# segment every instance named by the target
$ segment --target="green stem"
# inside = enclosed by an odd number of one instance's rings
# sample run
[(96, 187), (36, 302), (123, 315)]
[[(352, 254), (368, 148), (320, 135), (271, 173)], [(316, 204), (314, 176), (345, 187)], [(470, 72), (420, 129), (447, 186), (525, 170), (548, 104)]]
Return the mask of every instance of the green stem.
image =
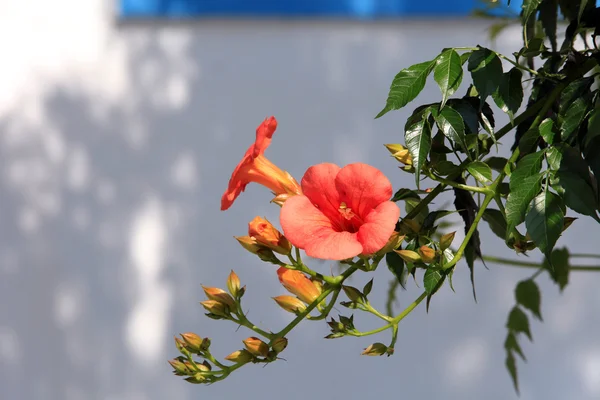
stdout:
[(363, 332), (359, 332), (347, 333), (353, 336), (360, 337), (372, 335), (381, 332), (398, 325), (398, 323), (414, 310), (427, 296), (427, 292), (423, 292), (419, 297), (397, 316), (390, 321), (391, 322), (374, 330)]
[(316, 316), (312, 316), (308, 315), (307, 318), (308, 319), (312, 321), (325, 319), (329, 314), (336, 302), (338, 297), (341, 290), (341, 286), (333, 290), (333, 294), (332, 298), (329, 303), (326, 307), (320, 314)]
[(580, 253), (576, 253), (574, 254), (570, 254), (569, 257), (574, 258), (600, 258), (600, 255), (598, 254), (592, 254)]
[(374, 308), (371, 304), (367, 302), (364, 306), (364, 311), (366, 311), (372, 314), (385, 321), (389, 322), (393, 319), (391, 317), (384, 315)]
[[(489, 256), (484, 256), (483, 259), (489, 262), (508, 266), (526, 268), (540, 268), (540, 263), (531, 262), (515, 260), (501, 257)], [(596, 272), (600, 272), (600, 266), (583, 266), (578, 265), (574, 266), (570, 266), (569, 270), (575, 271)]]
[(231, 320), (236, 323), (249, 329), (268, 339), (272, 339), (273, 335), (272, 333), (269, 333), (261, 329), (255, 325), (250, 322), (244, 314), (240, 311), (241, 312), (237, 313), (238, 319), (236, 319), (232, 317)]
[(433, 173), (429, 173), (428, 175), (431, 179), (444, 184), (445, 185), (460, 189), (477, 193), (487, 194), (491, 193), (489, 189), (485, 187), (478, 187), (462, 184), (440, 177)]
[(499, 53), (496, 53), (499, 57), (507, 61), (512, 64), (516, 67), (520, 69), (528, 72), (533, 75), (535, 75), (541, 78), (552, 80), (551, 78), (544, 76), (543, 76), (536, 71), (526, 67), (511, 59)]

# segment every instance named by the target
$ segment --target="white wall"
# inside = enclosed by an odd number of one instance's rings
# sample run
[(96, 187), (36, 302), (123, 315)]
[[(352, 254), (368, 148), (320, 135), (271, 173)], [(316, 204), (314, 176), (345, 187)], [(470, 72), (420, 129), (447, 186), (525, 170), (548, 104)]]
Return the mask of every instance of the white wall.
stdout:
[[(368, 162), (388, 173), (396, 188), (412, 186), (412, 177), (401, 174), (381, 144), (401, 141), (401, 128), (410, 109), (372, 120), (384, 103), (391, 78), (402, 68), (435, 56), (444, 47), (486, 44), (486, 21), (402, 21), (373, 24), (334, 22), (240, 22), (206, 21), (182, 24), (116, 26), (109, 2), (99, 0), (1, 1), (0, 6), (0, 48), (3, 52), (0, 74), (0, 398), (13, 400), (246, 398), (363, 398), (393, 393), (396, 398), (515, 398), (504, 368), (504, 325), (515, 282), (532, 271), (477, 268), (479, 303), (473, 304), (465, 266), (461, 266), (455, 276), (456, 295), (446, 288), (434, 299), (428, 315), (420, 308), (403, 323), (395, 356), (389, 359), (361, 358), (358, 353), (372, 341), (388, 341), (387, 336), (363, 340), (322, 341), (328, 330), (324, 323), (307, 324), (291, 334), (285, 361), (264, 368), (253, 366), (241, 369), (226, 382), (208, 387), (192, 386), (171, 375), (166, 359), (175, 356), (171, 335), (189, 330), (214, 337), (215, 352), (223, 356), (239, 347), (248, 333), (204, 317), (197, 301), (202, 299), (200, 283), (222, 287), (229, 270), (234, 267), (249, 289), (247, 306), (252, 317), (274, 330), (290, 319), (268, 299), (283, 292), (271, 267), (261, 264), (238, 248), (231, 236), (244, 234), (248, 220), (259, 214), (278, 220), (266, 191), (251, 186), (227, 213), (219, 213), (219, 200), (233, 167), (253, 139), (254, 129), (265, 116), (275, 115), (281, 124), (267, 155), (298, 178), (309, 165), (319, 162)], [(544, 323), (531, 322), (536, 344), (523, 343), (530, 363), (519, 364), (523, 399), (594, 399), (600, 397), (599, 296), (590, 275), (578, 275), (562, 296), (546, 277), (542, 277)], [(595, 249), (597, 225), (579, 220), (569, 237), (558, 242), (581, 252)], [(501, 36), (498, 45), (509, 54), (518, 46), (519, 32), (514, 29)], [(485, 252), (502, 256), (506, 249), (486, 231), (483, 235)], [(418, 102), (438, 99), (437, 87), (429, 84)], [(400, 293), (400, 307), (412, 301), (418, 289)], [(386, 288), (388, 275), (382, 268), (375, 288)], [(315, 265), (326, 273), (330, 264)]]

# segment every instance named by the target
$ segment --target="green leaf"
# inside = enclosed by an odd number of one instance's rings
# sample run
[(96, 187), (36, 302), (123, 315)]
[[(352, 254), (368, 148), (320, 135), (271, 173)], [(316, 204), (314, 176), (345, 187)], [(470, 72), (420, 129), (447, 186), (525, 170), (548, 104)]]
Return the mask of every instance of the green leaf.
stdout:
[(460, 114), (464, 122), (465, 127), (467, 133), (473, 134), (477, 134), (479, 130), (479, 119), (477, 111), (470, 102), (464, 99), (450, 99), (447, 104), (449, 105)]
[(540, 191), (541, 187), (542, 174), (538, 174), (525, 178), (518, 183), (512, 184), (513, 180), (511, 176), (511, 188), (506, 203), (505, 208), (509, 232), (515, 227), (524, 221), (525, 214), (528, 206)]
[(395, 77), (391, 85), (385, 107), (379, 113), (376, 117), (377, 119), (392, 110), (396, 110), (402, 108), (417, 97), (424, 87), (426, 82), (427, 77), (431, 72), (435, 64), (435, 60), (431, 60), (425, 62), (413, 65), (399, 72)]
[(515, 335), (509, 332), (505, 341), (504, 346), (507, 352), (513, 351), (517, 353), (524, 360), (522, 361), (526, 361), (526, 358), (519, 344)]
[(544, 267), (549, 273), (554, 282), (558, 285), (561, 291), (561, 293), (568, 284), (570, 268), (569, 259), (570, 254), (567, 247), (564, 248), (556, 249), (552, 252), (550, 259), (546, 258), (543, 264)]
[(501, 172), (503, 171), (508, 161), (505, 157), (502, 157), (492, 156), (483, 161), (494, 170)]
[(514, 306), (509, 315), (507, 323), (507, 328), (514, 333), (524, 333), (532, 342), (532, 337), (527, 316), (518, 306)]
[(533, 201), (531, 210), (527, 214), (525, 221), (528, 232), (534, 242), (546, 256), (550, 255), (556, 242), (562, 233), (564, 216), (563, 209), (563, 205), (561, 199), (546, 188), (541, 194), (536, 197)]
[(557, 184), (564, 191), (563, 198), (566, 206), (581, 214), (591, 216), (599, 222), (600, 222), (596, 212), (598, 206), (595, 194), (592, 188), (584, 178), (572, 172), (564, 170), (559, 170), (555, 175), (558, 180)]
[(442, 274), (437, 270), (432, 268), (428, 268), (425, 273), (423, 282), (425, 291), (430, 295), (434, 293), (438, 284), (442, 279)]
[(432, 113), (439, 129), (451, 142), (466, 151), (467, 145), (465, 138), (465, 127), (463, 119), (459, 112), (450, 107), (444, 107), (441, 111), (433, 110)]
[(549, 168), (553, 171), (557, 171), (560, 167), (562, 160), (562, 152), (558, 149), (555, 147), (550, 147), (546, 152), (546, 159), (548, 163)]
[(560, 128), (562, 141), (564, 142), (568, 142), (571, 134), (577, 130), (582, 123), (587, 112), (590, 101), (588, 96), (584, 96), (576, 99), (567, 109), (562, 116), (562, 123)]
[(482, 216), (483, 220), (487, 222), (491, 229), (494, 234), (504, 240), (507, 236), (507, 224), (505, 219), (503, 215), (499, 210), (495, 209), (487, 208)]
[(510, 375), (516, 392), (519, 394), (518, 378), (517, 371), (516, 361), (512, 352), (507, 352), (507, 357), (505, 363), (507, 369)]
[(527, 131), (521, 138), (518, 145), (520, 151), (522, 155), (528, 154), (534, 151), (537, 147), (540, 135), (540, 131), (536, 128), (532, 128)]
[(406, 146), (411, 154), (415, 171), (415, 177), (417, 188), (420, 188), (420, 173), (431, 148), (432, 141), (431, 132), (431, 128), (429, 120), (429, 113), (425, 113), (420, 120), (407, 127), (405, 131), (405, 138)]
[(554, 122), (551, 118), (546, 118), (541, 122), (539, 126), (539, 130), (540, 134), (546, 143), (552, 145), (554, 142), (555, 135), (554, 128)]
[(422, 223), (422, 225), (421, 229), (425, 231), (431, 229), (437, 220), (444, 217), (452, 214), (456, 212), (456, 211), (441, 210), (437, 210), (429, 213)]
[(369, 295), (372, 289), (373, 285), (373, 279), (372, 279), (364, 286), (362, 291), (365, 297)]
[(539, 7), (539, 20), (541, 21), (542, 27), (546, 35), (549, 39), (552, 47), (552, 51), (556, 53), (557, 47), (557, 40), (556, 33), (557, 27), (558, 5), (558, 0), (544, 0)]
[(540, 151), (535, 153), (529, 154), (521, 159), (517, 164), (516, 169), (512, 172), (510, 180), (510, 192), (507, 199), (506, 206), (506, 212), (508, 227), (509, 231), (524, 221), (525, 213), (529, 204), (541, 189), (541, 184), (542, 176), (539, 172), (541, 168), (544, 152)]
[(487, 97), (493, 94), (498, 88), (502, 79), (503, 73), (502, 68), (502, 64), (496, 53), (486, 48), (480, 48), (473, 52), (469, 59), (468, 65), (468, 69), (471, 73), (474, 85), (480, 95), (481, 101), (483, 103)]
[(391, 201), (396, 202), (401, 201), (399, 200), (413, 199), (420, 201), (421, 200), (419, 195), (414, 191), (406, 188), (400, 188), (394, 195), (391, 200)]
[(443, 108), (447, 100), (459, 87), (462, 81), (463, 74), (461, 58), (457, 52), (453, 49), (444, 50), (437, 59), (437, 64), (434, 69), (434, 80), (437, 82), (442, 94), (442, 100), (439, 108)]
[(485, 184), (492, 181), (492, 170), (488, 165), (481, 161), (475, 161), (467, 164), (467, 170), (475, 179), (481, 183)]
[(441, 160), (432, 166), (433, 170), (439, 175), (442, 176), (446, 176), (454, 174), (459, 172), (461, 170), (460, 169), (457, 165), (450, 161), (445, 160)]
[(387, 266), (390, 271), (395, 277), (404, 290), (406, 288), (406, 283), (408, 275), (406, 270), (404, 260), (395, 252), (394, 251), (386, 253), (386, 262)]
[(497, 106), (510, 116), (511, 120), (520, 107), (523, 100), (522, 71), (515, 67), (503, 74), (497, 91), (493, 93), (493, 98)]
[(541, 294), (539, 289), (536, 283), (531, 279), (530, 279), (519, 282), (515, 290), (515, 295), (517, 303), (528, 309), (541, 321), (542, 319), (540, 307), (541, 301)]
[(439, 270), (437, 270), (430, 268), (425, 271), (424, 278), (423, 282), (425, 291), (428, 294), (426, 302), (426, 309), (428, 313), (431, 298), (439, 289), (442, 286), (445, 279), (445, 275), (442, 275)]
[[(523, 1), (522, 10), (522, 23), (524, 27), (526, 26), (529, 19), (537, 10), (542, 0), (525, 0)], [(525, 33), (524, 37), (527, 37), (526, 31)]]

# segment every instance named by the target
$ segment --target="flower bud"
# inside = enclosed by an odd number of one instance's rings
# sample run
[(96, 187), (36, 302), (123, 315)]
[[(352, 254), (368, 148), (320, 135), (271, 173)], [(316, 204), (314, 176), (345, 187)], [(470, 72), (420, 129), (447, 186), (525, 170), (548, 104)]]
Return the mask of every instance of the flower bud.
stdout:
[(218, 316), (227, 317), (231, 314), (230, 313), (227, 305), (218, 301), (214, 300), (207, 300), (199, 303), (210, 313)]
[(345, 286), (345, 285), (341, 287), (344, 291), (347, 297), (353, 302), (360, 303), (358, 302), (363, 302), (364, 298), (364, 295), (357, 288), (350, 286)]
[(282, 295), (273, 298), (281, 308), (282, 308), (286, 311), (293, 313), (299, 313), (303, 312), (306, 308), (305, 303), (295, 297), (287, 295)]
[(287, 338), (278, 338), (273, 342), (272, 347), (273, 351), (277, 354), (281, 353), (287, 346), (288, 342)]
[(227, 281), (227, 285), (228, 289), (232, 296), (236, 297), (239, 292), (240, 288), (240, 281), (236, 273), (232, 270), (229, 275)]
[(271, 201), (271, 203), (274, 203), (280, 206), (280, 207), (283, 206), (283, 205), (287, 199), (291, 197), (292, 195), (285, 193), (277, 195), (275, 198), (274, 197)]
[(207, 379), (201, 374), (203, 373), (198, 372), (198, 373), (185, 379), (187, 382), (195, 384), (199, 384), (204, 383), (204, 381)]
[(363, 351), (362, 355), (373, 356), (381, 356), (387, 353), (387, 346), (381, 343), (374, 343), (369, 346)]
[(182, 338), (185, 343), (185, 347), (190, 351), (195, 353), (201, 350), (202, 338), (201, 338), (197, 335), (194, 333), (189, 332), (187, 333), (180, 334)]
[(456, 231), (446, 234), (441, 237), (439, 242), (441, 250), (443, 251), (450, 247), (454, 239), (456, 232)]
[(264, 342), (258, 338), (254, 337), (249, 337), (243, 341), (246, 348), (252, 355), (264, 357), (268, 356), (269, 350), (269, 346)]
[(286, 255), (290, 254), (292, 246), (290, 242), (266, 219), (257, 216), (249, 223), (248, 228), (249, 236), (255, 239), (257, 243), (266, 247), (280, 254)]
[(181, 353), (188, 356), (189, 352), (186, 347), (186, 343), (182, 340), (176, 337), (174, 337), (175, 342), (177, 350)]
[(176, 359), (174, 359), (168, 361), (171, 366), (173, 367), (175, 374), (180, 375), (185, 375), (189, 374), (190, 371), (189, 371), (184, 363)]
[(223, 290), (219, 288), (209, 287), (202, 286), (203, 289), (206, 295), (209, 300), (214, 300), (224, 304), (228, 306), (230, 310), (236, 310), (236, 303), (234, 299), (227, 293)]
[(409, 263), (413, 263), (421, 261), (421, 257), (418, 253), (411, 250), (395, 250), (396, 253), (405, 261)]
[(321, 288), (309, 279), (301, 272), (295, 270), (291, 270), (281, 266), (277, 271), (278, 276), (281, 283), (289, 292), (297, 296), (301, 300), (309, 304), (316, 300), (321, 295)]
[(225, 361), (226, 360), (237, 363), (245, 363), (250, 361), (253, 359), (253, 355), (247, 350), (243, 349), (242, 350), (238, 350), (232, 353), (225, 357)]
[(399, 144), (383, 144), (392, 155), (398, 152), (406, 149), (403, 145)]
[(401, 235), (399, 232), (394, 231), (388, 240), (386, 244), (381, 250), (377, 252), (377, 254), (382, 255), (394, 250), (401, 244), (405, 237), (405, 235)]
[(257, 254), (258, 252), (262, 247), (263, 246), (258, 245), (257, 241), (253, 238), (249, 236), (240, 236), (235, 238), (240, 244), (243, 247), (248, 251), (254, 254)]
[(431, 263), (435, 261), (436, 255), (435, 250), (427, 246), (421, 246), (418, 250), (418, 254), (419, 254), (423, 262), (427, 263)]

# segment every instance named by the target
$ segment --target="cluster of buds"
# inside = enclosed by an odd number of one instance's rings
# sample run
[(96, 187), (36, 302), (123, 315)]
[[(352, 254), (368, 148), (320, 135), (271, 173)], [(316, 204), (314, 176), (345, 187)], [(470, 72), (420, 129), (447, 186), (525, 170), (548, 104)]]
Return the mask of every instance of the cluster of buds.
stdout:
[(202, 362), (197, 362), (191, 357), (194, 355), (205, 357), (211, 357), (209, 348), (211, 343), (210, 338), (202, 338), (194, 333), (189, 332), (181, 334), (181, 338), (175, 337), (175, 343), (177, 348), (181, 355), (169, 361), (169, 363), (173, 368), (174, 374), (178, 376), (188, 376), (185, 380), (191, 383), (209, 383), (214, 381), (214, 376), (212, 373), (212, 365), (206, 359)]
[(349, 317), (339, 315), (339, 321), (334, 320), (336, 319), (331, 318), (331, 320), (327, 322), (331, 329), (331, 333), (324, 338), (328, 339), (333, 339), (342, 337), (348, 334), (357, 332), (353, 322), (354, 314)]
[(285, 255), (289, 255), (292, 249), (292, 245), (285, 236), (274, 227), (267, 219), (257, 216), (248, 224), (248, 236), (235, 237), (238, 241), (245, 249), (254, 254), (258, 255), (261, 260), (277, 264), (281, 264), (277, 258), (274, 253)]
[(250, 337), (242, 341), (243, 342), (245, 349), (238, 350), (228, 355), (225, 359), (232, 362), (238, 363), (243, 363), (252, 362), (256, 363), (263, 362), (273, 362), (277, 357), (287, 346), (288, 342), (287, 338), (276, 338), (270, 346), (259, 338), (255, 337)]
[(287, 295), (283, 295), (273, 298), (282, 309), (295, 314), (303, 313), (306, 309), (308, 304), (312, 303), (319, 298), (323, 290), (321, 282), (317, 280), (311, 280), (302, 272), (284, 267), (280, 267), (277, 271), (278, 278), (284, 288), (297, 297)]
[(199, 303), (208, 311), (207, 316), (214, 319), (226, 319), (230, 317), (232, 313), (237, 313), (239, 308), (239, 302), (245, 291), (245, 286), (240, 288), (240, 281), (237, 275), (234, 271), (231, 271), (227, 280), (227, 285), (229, 293), (219, 288), (202, 286), (205, 293), (208, 299)]
[(408, 149), (400, 144), (386, 144), (384, 145), (396, 160), (405, 165), (403, 169), (408, 171), (414, 168), (412, 164), (413, 162), (412, 157)]

